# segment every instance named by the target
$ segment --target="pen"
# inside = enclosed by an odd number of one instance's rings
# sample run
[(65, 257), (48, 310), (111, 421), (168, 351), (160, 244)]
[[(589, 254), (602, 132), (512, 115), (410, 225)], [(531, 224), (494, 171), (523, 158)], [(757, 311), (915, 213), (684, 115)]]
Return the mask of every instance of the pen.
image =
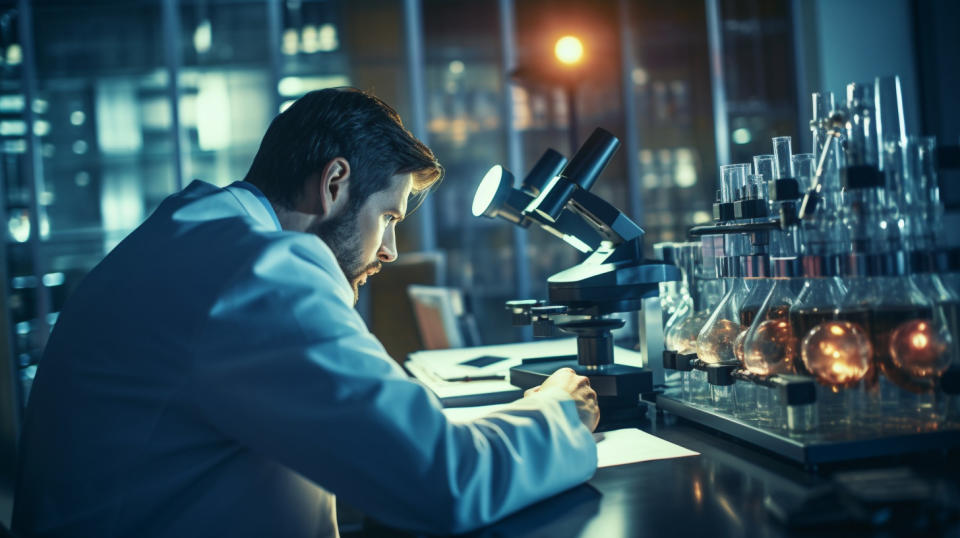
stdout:
[(451, 382), (481, 381), (486, 380), (505, 380), (506, 376), (501, 374), (499, 375), (487, 375), (471, 376), (467, 376), (456, 378), (447, 379), (446, 381)]

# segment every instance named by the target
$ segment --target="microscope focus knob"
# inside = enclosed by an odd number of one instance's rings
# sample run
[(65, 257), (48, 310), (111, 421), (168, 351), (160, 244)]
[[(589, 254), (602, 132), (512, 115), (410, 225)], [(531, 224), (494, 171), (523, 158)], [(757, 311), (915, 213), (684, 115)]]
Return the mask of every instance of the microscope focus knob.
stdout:
[(577, 336), (578, 361), (580, 365), (595, 368), (613, 364), (613, 342), (612, 331), (621, 328), (625, 323), (624, 319), (591, 319), (571, 321), (558, 325), (563, 331)]
[(531, 308), (531, 315), (533, 322), (533, 336), (537, 338), (545, 338), (557, 336), (559, 333), (554, 322), (550, 316), (561, 315), (567, 313), (567, 307), (559, 305), (552, 306), (538, 306)]

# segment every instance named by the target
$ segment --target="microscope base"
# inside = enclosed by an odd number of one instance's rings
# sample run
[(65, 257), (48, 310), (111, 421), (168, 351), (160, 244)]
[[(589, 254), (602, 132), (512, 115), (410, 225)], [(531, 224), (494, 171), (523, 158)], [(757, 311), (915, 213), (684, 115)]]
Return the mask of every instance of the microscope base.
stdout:
[(618, 364), (608, 364), (601, 370), (589, 370), (577, 362), (577, 357), (572, 355), (568, 357), (552, 357), (547, 360), (533, 359), (510, 369), (509, 382), (524, 390), (540, 385), (558, 369), (567, 367), (571, 368), (578, 374), (589, 378), (591, 386), (597, 393), (602, 419), (605, 414), (611, 415), (620, 412), (640, 409), (640, 394), (653, 392), (653, 373), (647, 369)]

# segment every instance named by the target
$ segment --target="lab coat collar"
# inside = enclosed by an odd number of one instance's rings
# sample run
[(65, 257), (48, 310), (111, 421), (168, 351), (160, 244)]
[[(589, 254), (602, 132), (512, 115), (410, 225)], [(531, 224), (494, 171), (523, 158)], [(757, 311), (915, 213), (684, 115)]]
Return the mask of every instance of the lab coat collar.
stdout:
[[(245, 181), (237, 181), (225, 188), (229, 191), (234, 194), (250, 215), (267, 227), (271, 221), (278, 232), (282, 228), (275, 212), (267, 197), (254, 185)], [(250, 198), (251, 193), (258, 204), (254, 203)]]
[[(282, 230), (279, 220), (271, 204), (264, 194), (253, 184), (243, 181), (237, 181), (223, 189), (229, 192), (237, 199), (244, 209), (260, 226), (278, 231)], [(325, 252), (331, 262), (339, 269), (332, 273), (339, 275), (339, 285), (337, 289), (344, 301), (352, 304), (354, 300), (354, 290), (337, 263), (335, 254), (323, 240), (313, 234), (308, 234), (313, 237)]]

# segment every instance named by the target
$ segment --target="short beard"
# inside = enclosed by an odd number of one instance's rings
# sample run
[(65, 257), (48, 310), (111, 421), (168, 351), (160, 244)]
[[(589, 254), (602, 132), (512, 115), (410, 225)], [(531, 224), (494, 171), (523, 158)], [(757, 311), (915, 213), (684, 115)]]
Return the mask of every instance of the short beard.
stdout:
[(359, 208), (349, 207), (343, 214), (313, 225), (306, 231), (318, 236), (332, 251), (343, 273), (354, 291), (354, 306), (359, 300), (359, 289), (361, 277), (369, 271), (380, 268), (381, 262), (376, 260), (369, 264), (363, 259), (362, 246), (362, 239), (357, 232), (356, 220), (359, 213)]

